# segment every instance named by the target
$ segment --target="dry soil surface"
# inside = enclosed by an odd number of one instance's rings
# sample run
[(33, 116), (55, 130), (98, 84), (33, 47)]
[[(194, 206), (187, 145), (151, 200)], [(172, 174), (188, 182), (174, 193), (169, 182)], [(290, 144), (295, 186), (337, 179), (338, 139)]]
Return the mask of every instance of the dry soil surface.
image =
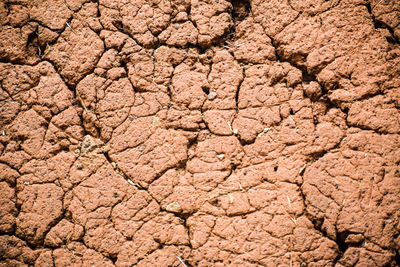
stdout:
[(400, 266), (400, 0), (209, 0), (0, 0), (0, 266), (337, 266)]

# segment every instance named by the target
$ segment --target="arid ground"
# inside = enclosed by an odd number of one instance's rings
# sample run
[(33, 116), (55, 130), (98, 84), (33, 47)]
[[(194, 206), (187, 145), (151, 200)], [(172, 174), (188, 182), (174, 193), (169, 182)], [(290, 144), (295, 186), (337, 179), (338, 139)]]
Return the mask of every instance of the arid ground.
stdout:
[(292, 267), (321, 266), (400, 266), (400, 0), (26, 0), (0, 0), (0, 266), (101, 266), (288, 266)]

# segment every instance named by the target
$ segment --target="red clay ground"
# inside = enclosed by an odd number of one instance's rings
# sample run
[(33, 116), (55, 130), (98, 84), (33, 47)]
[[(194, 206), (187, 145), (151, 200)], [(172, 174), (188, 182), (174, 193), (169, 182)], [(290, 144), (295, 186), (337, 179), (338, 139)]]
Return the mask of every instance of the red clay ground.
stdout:
[(400, 266), (400, 1), (392, 0), (115, 0), (0, 0), (0, 266), (378, 266)]

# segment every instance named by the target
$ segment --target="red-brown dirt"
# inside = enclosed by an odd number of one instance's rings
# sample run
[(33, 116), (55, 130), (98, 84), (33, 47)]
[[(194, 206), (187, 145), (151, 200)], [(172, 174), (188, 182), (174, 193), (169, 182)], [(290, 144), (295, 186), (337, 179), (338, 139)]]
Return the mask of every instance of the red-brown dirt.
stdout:
[(400, 2), (395, 0), (4, 0), (0, 1), (0, 266), (336, 266), (400, 266)]

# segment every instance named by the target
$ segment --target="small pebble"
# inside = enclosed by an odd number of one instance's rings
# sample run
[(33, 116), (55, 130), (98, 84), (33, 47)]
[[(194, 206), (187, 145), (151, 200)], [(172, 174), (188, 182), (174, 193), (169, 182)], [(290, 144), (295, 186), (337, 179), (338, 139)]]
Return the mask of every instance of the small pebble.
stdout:
[(127, 179), (127, 181), (130, 185), (135, 186), (137, 185), (132, 181), (129, 179)]
[(145, 150), (145, 146), (141, 146), (141, 148), (140, 146), (138, 150), (141, 152), (143, 152)]
[(77, 169), (80, 170), (82, 169), (83, 165), (80, 163), (77, 164)]
[(29, 182), (24, 182), (25, 185), (29, 185)]
[(153, 118), (153, 122), (152, 123), (153, 125), (157, 125), (159, 121), (159, 117), (155, 116)]
[(171, 203), (166, 206), (166, 210), (169, 212), (171, 212), (178, 213), (182, 211), (182, 209), (180, 205), (178, 204), (180, 203), (174, 202)]
[(6, 133), (3, 129), (2, 135), (5, 136), (6, 134)]
[(216, 92), (210, 92), (208, 96), (208, 99), (211, 100), (215, 99), (217, 95)]
[(223, 160), (225, 156), (222, 152), (221, 154), (218, 154), (217, 157), (219, 160)]

